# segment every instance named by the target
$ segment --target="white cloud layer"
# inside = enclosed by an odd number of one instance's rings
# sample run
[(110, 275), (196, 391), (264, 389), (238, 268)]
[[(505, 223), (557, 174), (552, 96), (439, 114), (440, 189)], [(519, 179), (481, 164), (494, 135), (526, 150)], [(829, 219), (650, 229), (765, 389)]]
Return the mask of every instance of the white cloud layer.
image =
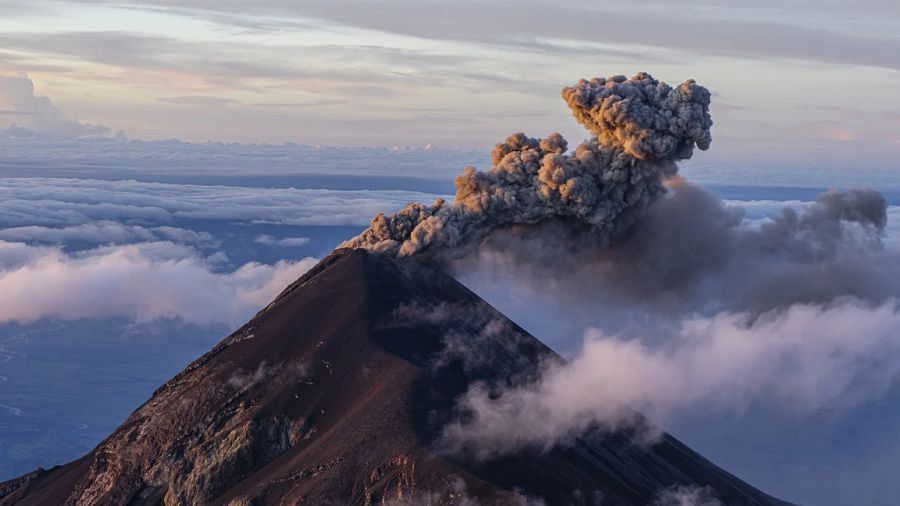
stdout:
[(280, 261), (272, 266), (250, 262), (229, 273), (216, 272), (212, 260), (200, 256), (193, 249), (168, 242), (103, 247), (75, 254), (67, 254), (57, 247), (36, 247), (0, 241), (0, 322), (27, 322), (43, 318), (73, 319), (118, 316), (142, 320), (161, 318), (180, 318), (190, 323), (239, 325), (245, 321), (289, 284), (317, 262), (310, 258), (294, 262)]
[[(280, 188), (255, 188), (235, 186), (212, 186), (126, 181), (50, 178), (5, 178), (0, 181), (0, 226), (15, 227), (43, 226), (48, 227), (75, 226), (94, 221), (111, 220), (136, 223), (165, 223), (180, 219), (198, 219), (297, 225), (367, 225), (375, 213), (398, 209), (409, 202), (434, 199), (434, 194), (396, 190), (331, 190)], [(157, 234), (165, 233), (156, 229)]]
[(138, 225), (126, 225), (112, 221), (104, 221), (57, 228), (33, 225), (0, 229), (0, 240), (7, 241), (29, 241), (62, 244), (72, 241), (81, 241), (96, 244), (141, 242), (148, 241), (170, 241), (205, 246), (215, 245), (212, 235), (206, 232), (199, 232), (182, 228), (168, 226), (146, 227)]

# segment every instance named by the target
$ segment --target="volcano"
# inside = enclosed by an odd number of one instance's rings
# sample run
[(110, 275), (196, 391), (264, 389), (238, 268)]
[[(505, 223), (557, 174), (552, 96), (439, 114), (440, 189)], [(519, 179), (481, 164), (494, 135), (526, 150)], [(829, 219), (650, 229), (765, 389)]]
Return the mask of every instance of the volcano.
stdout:
[(450, 276), (412, 261), (396, 261), (367, 251), (343, 249), (333, 253), (291, 285), (255, 317), (161, 387), (112, 434), (87, 455), (69, 464), (33, 472), (0, 485), (0, 504), (148, 505), (153, 504), (520, 504), (524, 503), (630, 505), (652, 504), (665, 491), (678, 487), (704, 487), (725, 504), (784, 504), (727, 473), (665, 433), (653, 443), (639, 444), (627, 433), (592, 433), (549, 450), (531, 449), (486, 460), (448, 451), (441, 443), (442, 427), (459, 415), (456, 401), (475, 381), (498, 385), (534, 380), (543, 360), (563, 360)]

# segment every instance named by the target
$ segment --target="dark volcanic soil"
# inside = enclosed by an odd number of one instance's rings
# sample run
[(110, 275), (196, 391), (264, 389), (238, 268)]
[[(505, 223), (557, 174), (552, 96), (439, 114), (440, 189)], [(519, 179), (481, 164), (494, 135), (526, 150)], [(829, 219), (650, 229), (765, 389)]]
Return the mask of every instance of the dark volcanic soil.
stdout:
[[(106, 440), (84, 458), (48, 471), (40, 470), (0, 485), (0, 504), (128, 504), (472, 504), (518, 504), (538, 498), (550, 504), (648, 504), (662, 491), (677, 485), (710, 487), (724, 504), (782, 504), (715, 466), (668, 435), (651, 447), (634, 445), (625, 434), (585, 436), (572, 446), (547, 452), (525, 451), (512, 457), (479, 462), (434, 451), (435, 437), (454, 413), (455, 399), (476, 379), (500, 384), (529, 379), (541, 360), (560, 360), (552, 352), (449, 276), (425, 267), (397, 263), (359, 250), (340, 250), (330, 256), (292, 285), (254, 318), (164, 385)], [(500, 332), (483, 332), (483, 324), (500, 321)], [(447, 346), (448, 334), (471, 339)], [(471, 353), (454, 355), (461, 345)]]

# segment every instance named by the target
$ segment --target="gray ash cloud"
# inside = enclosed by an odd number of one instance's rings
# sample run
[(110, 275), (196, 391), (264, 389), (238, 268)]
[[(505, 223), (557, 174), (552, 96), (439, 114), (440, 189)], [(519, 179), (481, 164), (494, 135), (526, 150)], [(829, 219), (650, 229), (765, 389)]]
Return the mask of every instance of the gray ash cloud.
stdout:
[(542, 139), (529, 137), (521, 133), (513, 134), (493, 149), (491, 168), (483, 172), (468, 166), (456, 180), (457, 193), (452, 203), (439, 199), (430, 205), (415, 203), (390, 216), (377, 214), (368, 230), (346, 242), (341, 247), (362, 248), (398, 257), (424, 255), (434, 258), (454, 258), (464, 255), (494, 231), (517, 225), (534, 225), (559, 219), (589, 229), (606, 241), (628, 225), (636, 213), (644, 209), (665, 191), (662, 181), (678, 173), (675, 161), (690, 158), (694, 148), (707, 149), (711, 142), (710, 92), (692, 80), (673, 87), (642, 72), (630, 79), (620, 76), (582, 81), (562, 92), (576, 119), (595, 134), (570, 152), (563, 136), (554, 133)]

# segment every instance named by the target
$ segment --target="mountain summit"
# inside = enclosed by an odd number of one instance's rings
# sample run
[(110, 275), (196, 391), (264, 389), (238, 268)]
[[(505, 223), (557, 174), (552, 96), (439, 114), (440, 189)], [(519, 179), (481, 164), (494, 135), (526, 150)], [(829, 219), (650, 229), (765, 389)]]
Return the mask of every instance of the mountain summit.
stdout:
[(481, 461), (448, 449), (441, 430), (457, 416), (456, 400), (474, 380), (499, 385), (534, 379), (541, 361), (561, 359), (450, 276), (411, 261), (397, 261), (361, 250), (336, 250), (289, 287), (250, 321), (162, 386), (108, 438), (79, 460), (48, 470), (39, 470), (0, 485), (0, 504), (148, 505), (153, 504), (494, 504), (649, 504), (674, 487), (704, 487), (725, 504), (783, 504), (728, 474), (667, 434), (652, 444), (637, 444), (626, 434), (594, 434), (547, 451), (529, 450)]

